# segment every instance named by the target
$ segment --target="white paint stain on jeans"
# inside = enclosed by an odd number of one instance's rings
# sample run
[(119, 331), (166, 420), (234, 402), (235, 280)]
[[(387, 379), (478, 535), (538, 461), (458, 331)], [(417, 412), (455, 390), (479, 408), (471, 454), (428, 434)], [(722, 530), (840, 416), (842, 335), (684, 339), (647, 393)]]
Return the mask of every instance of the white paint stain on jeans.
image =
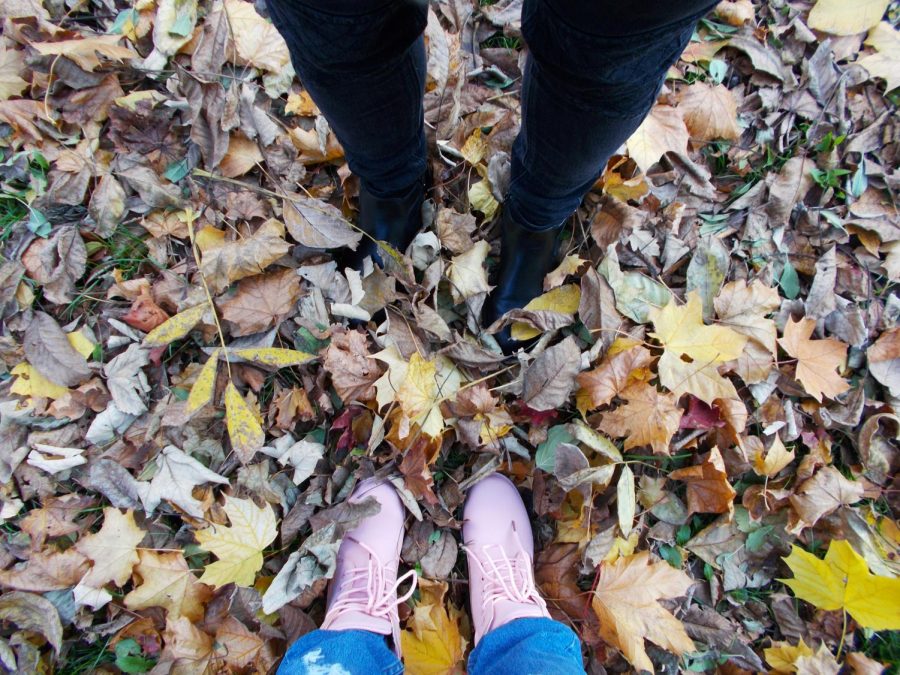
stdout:
[(304, 670), (301, 672), (307, 675), (350, 675), (352, 674), (339, 664), (321, 663), (324, 657), (320, 649), (315, 649), (303, 655), (301, 660)]

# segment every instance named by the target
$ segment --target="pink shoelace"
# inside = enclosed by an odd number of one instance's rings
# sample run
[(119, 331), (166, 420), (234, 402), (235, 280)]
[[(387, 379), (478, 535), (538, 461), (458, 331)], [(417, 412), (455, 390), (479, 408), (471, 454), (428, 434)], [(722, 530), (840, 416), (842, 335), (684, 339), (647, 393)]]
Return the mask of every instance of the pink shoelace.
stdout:
[[(360, 612), (376, 618), (385, 619), (390, 623), (395, 653), (400, 657), (400, 633), (399, 620), (396, 607), (409, 599), (417, 588), (417, 576), (415, 570), (411, 570), (398, 578), (393, 584), (389, 584), (384, 565), (374, 551), (363, 542), (353, 539), (355, 543), (364, 548), (369, 555), (367, 566), (352, 568), (344, 572), (345, 581), (342, 587), (341, 596), (329, 607), (323, 629), (341, 616), (350, 612)], [(400, 598), (397, 594), (400, 586), (408, 580), (412, 581), (409, 590)]]
[(485, 633), (490, 629), (494, 621), (496, 604), (500, 601), (528, 604), (536, 604), (543, 612), (547, 611), (546, 603), (537, 590), (533, 573), (533, 562), (521, 542), (518, 532), (514, 529), (515, 539), (518, 549), (514, 557), (510, 558), (501, 544), (489, 544), (481, 546), (480, 554), (467, 546), (462, 547), (476, 564), (485, 580), (482, 602), (482, 609), (489, 618), (484, 628)]

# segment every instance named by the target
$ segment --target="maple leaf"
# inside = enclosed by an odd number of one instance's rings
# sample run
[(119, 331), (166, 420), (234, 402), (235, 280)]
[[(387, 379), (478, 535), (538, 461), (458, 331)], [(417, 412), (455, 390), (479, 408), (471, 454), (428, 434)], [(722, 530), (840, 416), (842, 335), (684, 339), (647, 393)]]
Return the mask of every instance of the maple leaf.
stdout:
[(693, 582), (685, 573), (672, 567), (666, 562), (651, 562), (647, 551), (620, 558), (611, 564), (605, 563), (601, 566), (592, 600), (592, 606), (600, 621), (600, 633), (603, 639), (620, 650), (628, 661), (637, 669), (655, 672), (653, 665), (645, 650), (644, 639), (648, 640), (662, 648), (680, 654), (695, 650), (695, 645), (688, 636), (681, 622), (659, 604), (659, 599), (669, 599), (683, 596)]
[(234, 336), (240, 336), (260, 332), (280, 323), (291, 314), (300, 295), (300, 278), (293, 269), (284, 269), (276, 272), (247, 278), (239, 282), (236, 293), (219, 305), (222, 310), (222, 317), (235, 325)]
[(840, 0), (817, 0), (816, 4), (809, 13), (808, 24), (810, 28), (837, 35), (851, 36), (861, 33), (877, 25), (881, 20), (889, 4), (889, 0), (862, 0), (852, 3), (847, 3)]
[(708, 456), (701, 464), (673, 471), (668, 475), (671, 479), (684, 481), (687, 485), (688, 513), (731, 513), (734, 507), (733, 502), (736, 492), (729, 482), (725, 468), (724, 461), (718, 448), (713, 447)]
[(272, 23), (266, 20), (257, 13), (252, 3), (241, 0), (225, 0), (225, 9), (230, 27), (229, 33), (230, 39), (234, 41), (234, 50), (225, 50), (230, 57), (236, 50), (237, 65), (249, 65), (267, 70), (276, 74), (289, 66), (290, 56), (284, 39)]
[(734, 386), (717, 372), (717, 366), (741, 355), (748, 338), (725, 326), (706, 326), (702, 320), (702, 303), (698, 293), (693, 292), (688, 295), (687, 303), (679, 307), (673, 298), (663, 309), (650, 311), (656, 333), (650, 334), (661, 342), (665, 350), (659, 361), (658, 368), (661, 384), (677, 395), (689, 393), (711, 405), (716, 398), (729, 399), (738, 398)]
[(779, 436), (776, 435), (770, 448), (765, 452), (761, 443), (752, 457), (752, 461), (754, 469), (759, 475), (773, 477), (794, 460), (795, 454), (793, 450), (788, 451), (785, 447)]
[(140, 550), (140, 560), (133, 572), (135, 579), (135, 588), (125, 596), (123, 601), (126, 607), (132, 610), (138, 610), (153, 607), (162, 607), (168, 611), (168, 617), (172, 621), (184, 616), (191, 621), (199, 621), (204, 616), (204, 605), (212, 595), (211, 589), (197, 580), (181, 552), (159, 552), (148, 550)]
[(140, 498), (147, 513), (151, 514), (163, 499), (169, 501), (183, 510), (187, 514), (197, 518), (202, 517), (201, 503), (192, 496), (192, 489), (199, 484), (210, 482), (228, 484), (228, 479), (210, 470), (175, 446), (166, 446), (156, 458), (157, 471), (150, 483), (144, 482), (137, 483)]
[(171, 671), (174, 675), (212, 675), (215, 671), (209, 667), (214, 655), (214, 646), (212, 637), (199, 629), (187, 616), (175, 617), (171, 616), (166, 616), (166, 628), (164, 635), (166, 647), (163, 656), (175, 661)]
[(627, 387), (635, 382), (649, 380), (648, 367), (653, 360), (650, 351), (637, 342), (617, 338), (598, 367), (590, 371), (579, 373), (576, 380), (580, 387), (576, 395), (579, 407), (582, 412), (608, 404)]
[(453, 672), (465, 653), (466, 641), (461, 635), (459, 626), (462, 613), (451, 604), (447, 610), (444, 605), (444, 599), (447, 589), (447, 582), (438, 582), (420, 578), (419, 583), (420, 600), (400, 637), (404, 660), (405, 671), (411, 675), (442, 675)]
[(489, 244), (482, 239), (476, 243), (467, 251), (452, 258), (447, 273), (448, 278), (451, 283), (451, 294), (455, 303), (460, 303), (474, 295), (487, 292), (491, 288), (488, 284), (487, 273), (483, 265), (490, 248)]
[(98, 588), (111, 581), (121, 587), (131, 576), (133, 567), (140, 561), (136, 548), (147, 533), (136, 525), (132, 511), (128, 510), (123, 514), (116, 508), (108, 507), (103, 510), (104, 516), (103, 524), (98, 532), (81, 537), (74, 547), (94, 564), (81, 582), (91, 587)]
[(875, 630), (900, 630), (900, 614), (896, 610), (900, 603), (900, 579), (878, 576), (871, 574), (865, 561), (846, 540), (832, 540), (823, 561), (793, 544), (790, 556), (783, 559), (794, 575), (792, 579), (778, 579), (792, 590), (797, 597), (827, 611), (846, 610), (861, 626)]
[(600, 429), (611, 436), (618, 437), (626, 437), (624, 448), (628, 450), (637, 447), (649, 446), (655, 454), (668, 455), (670, 441), (679, 428), (682, 412), (676, 405), (676, 401), (672, 395), (660, 393), (654, 386), (643, 383), (635, 383), (619, 394), (627, 402), (614, 410), (603, 414)]
[(18, 95), (29, 85), (26, 81), (20, 77), (24, 69), (24, 65), (22, 53), (13, 49), (8, 49), (4, 45), (0, 47), (0, 102), (9, 98), (9, 97)]
[(786, 641), (773, 642), (772, 646), (764, 649), (765, 658), (775, 673), (784, 674), (788, 674), (796, 672), (796, 661), (800, 656), (813, 656), (812, 650), (801, 638), (795, 646)]
[(102, 64), (97, 56), (98, 53), (109, 59), (118, 60), (133, 58), (139, 55), (128, 47), (117, 45), (122, 38), (122, 35), (97, 35), (89, 37), (55, 42), (34, 42), (29, 45), (43, 55), (61, 55), (72, 60), (85, 70), (91, 72)]
[(785, 325), (784, 336), (778, 341), (788, 354), (797, 359), (796, 378), (803, 386), (809, 395), (821, 402), (824, 395), (832, 398), (850, 389), (849, 385), (836, 371), (842, 367), (846, 357), (847, 345), (835, 339), (811, 340), (810, 336), (817, 325), (813, 319), (804, 318), (795, 322), (791, 317)]
[(737, 141), (742, 131), (737, 123), (737, 105), (731, 91), (721, 84), (712, 85), (700, 82), (695, 82), (681, 92), (679, 99), (679, 108), (682, 112), (685, 123), (691, 134), (692, 140), (707, 141), (722, 139)]
[(214, 291), (221, 291), (232, 282), (261, 273), (269, 265), (288, 253), (290, 246), (284, 239), (284, 226), (276, 220), (267, 220), (253, 234), (236, 241), (227, 242), (206, 251), (202, 255), (200, 270)]
[(817, 471), (815, 475), (802, 483), (789, 499), (797, 517), (792, 517), (787, 530), (796, 534), (806, 527), (812, 526), (821, 518), (833, 512), (842, 506), (854, 503), (863, 498), (864, 490), (862, 483), (848, 480), (835, 467), (827, 466)]
[(629, 155), (644, 173), (667, 152), (672, 151), (679, 153), (686, 153), (689, 140), (689, 133), (684, 121), (681, 111), (670, 106), (660, 105), (655, 105), (648, 116), (643, 120), (641, 124), (627, 140), (626, 145)]
[(355, 400), (368, 402), (375, 394), (375, 383), (381, 375), (378, 365), (369, 355), (365, 335), (357, 331), (341, 331), (333, 332), (331, 342), (325, 351), (323, 359), (325, 368), (331, 375), (332, 385), (343, 402), (348, 403)]
[[(441, 402), (451, 396), (458, 390), (461, 383), (461, 374), (446, 357), (438, 357), (433, 360), (425, 360), (416, 352), (410, 358), (405, 375), (397, 391), (396, 399), (409, 423), (418, 425), (422, 432), (432, 437), (440, 436), (444, 428), (444, 419), (440, 408)], [(401, 433), (401, 439), (406, 435)]]
[(252, 500), (227, 497), (223, 508), (231, 523), (230, 527), (214, 525), (195, 534), (197, 540), (202, 548), (215, 554), (220, 559), (206, 566), (200, 581), (218, 588), (231, 582), (241, 586), (250, 586), (254, 584), (256, 574), (262, 567), (263, 561), (262, 550), (277, 537), (277, 524), (274, 511), (268, 503), (262, 508), (256, 506)]

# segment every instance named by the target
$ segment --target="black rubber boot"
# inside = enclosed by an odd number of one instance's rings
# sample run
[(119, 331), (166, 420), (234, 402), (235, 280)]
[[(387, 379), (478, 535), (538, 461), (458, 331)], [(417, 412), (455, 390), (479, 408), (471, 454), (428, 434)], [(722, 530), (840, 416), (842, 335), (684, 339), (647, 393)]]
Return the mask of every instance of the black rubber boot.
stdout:
[(371, 194), (361, 182), (359, 193), (359, 211), (358, 226), (373, 238), (363, 236), (355, 252), (348, 250), (340, 259), (343, 266), (361, 270), (363, 261), (366, 256), (371, 256), (375, 264), (383, 266), (382, 256), (384, 252), (372, 239), (389, 243), (402, 254), (422, 228), (422, 209), (425, 193), (425, 177), (423, 176), (401, 196), (392, 198), (380, 198)]
[[(542, 294), (544, 277), (557, 265), (558, 239), (562, 226), (540, 231), (529, 230), (514, 222), (505, 210), (501, 218), (501, 244), (500, 261), (495, 280), (495, 286), (484, 306), (483, 325), (487, 327), (509, 310), (524, 307), (529, 301)], [(493, 335), (504, 352), (509, 353), (523, 344), (511, 338), (510, 328), (506, 327)]]

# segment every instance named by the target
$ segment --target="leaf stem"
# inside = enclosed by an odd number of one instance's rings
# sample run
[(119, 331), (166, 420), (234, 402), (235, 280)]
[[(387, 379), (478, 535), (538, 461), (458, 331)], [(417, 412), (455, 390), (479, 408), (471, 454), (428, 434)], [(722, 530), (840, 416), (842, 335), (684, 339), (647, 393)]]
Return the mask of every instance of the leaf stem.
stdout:
[(837, 660), (840, 660), (842, 653), (845, 641), (847, 629), (847, 612), (845, 608), (841, 610), (843, 615), (842, 631), (836, 657)]

